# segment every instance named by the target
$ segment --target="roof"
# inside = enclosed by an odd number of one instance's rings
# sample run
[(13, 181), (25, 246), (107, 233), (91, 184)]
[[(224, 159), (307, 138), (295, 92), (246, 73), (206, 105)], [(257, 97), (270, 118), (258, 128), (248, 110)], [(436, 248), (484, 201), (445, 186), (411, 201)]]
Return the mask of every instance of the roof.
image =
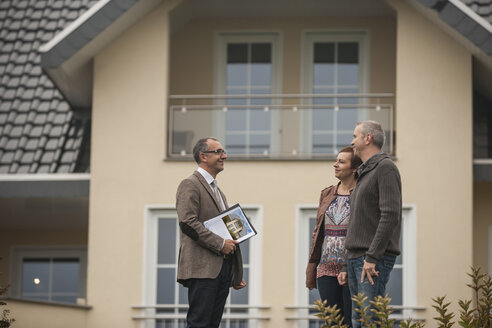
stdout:
[(492, 0), (417, 0), (419, 3), (436, 11), (440, 19), (446, 23), (486, 54), (492, 57), (492, 18), (491, 14), (492, 8)]
[(0, 174), (31, 173), (60, 173), (89, 172), (90, 117), (78, 114), (63, 97), (52, 82), (41, 69), (39, 47), (50, 40), (97, 1), (93, 0), (23, 0), (1, 0), (0, 5)]
[(476, 13), (492, 24), (492, 0), (460, 0)]

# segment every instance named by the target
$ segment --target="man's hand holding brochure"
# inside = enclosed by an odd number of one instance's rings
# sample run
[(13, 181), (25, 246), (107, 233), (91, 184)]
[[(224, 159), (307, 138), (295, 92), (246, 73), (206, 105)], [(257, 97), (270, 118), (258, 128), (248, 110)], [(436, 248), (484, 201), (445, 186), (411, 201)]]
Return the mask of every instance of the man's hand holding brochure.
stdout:
[(238, 203), (234, 205), (215, 217), (204, 222), (204, 226), (208, 229), (226, 240), (229, 239), (236, 241), (240, 243), (256, 235), (257, 233), (253, 226)]

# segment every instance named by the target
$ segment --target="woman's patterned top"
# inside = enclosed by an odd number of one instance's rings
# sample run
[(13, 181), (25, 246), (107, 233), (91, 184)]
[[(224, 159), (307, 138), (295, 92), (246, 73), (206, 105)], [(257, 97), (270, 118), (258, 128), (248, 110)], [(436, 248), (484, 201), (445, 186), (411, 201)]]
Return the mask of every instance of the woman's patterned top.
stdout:
[(346, 251), (344, 246), (348, 223), (350, 215), (350, 195), (338, 195), (328, 207), (325, 213), (324, 224), (324, 241), (322, 247), (322, 255), (317, 270), (317, 278), (324, 276), (337, 276), (341, 271), (343, 263), (346, 258)]

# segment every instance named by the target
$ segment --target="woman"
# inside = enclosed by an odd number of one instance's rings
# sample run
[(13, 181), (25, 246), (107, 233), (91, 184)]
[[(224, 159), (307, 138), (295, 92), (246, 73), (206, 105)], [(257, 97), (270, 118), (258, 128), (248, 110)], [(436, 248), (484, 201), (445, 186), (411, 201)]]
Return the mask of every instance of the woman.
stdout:
[(359, 157), (355, 156), (352, 147), (345, 147), (339, 152), (334, 166), (336, 178), (340, 180), (336, 186), (331, 186), (322, 190), (318, 208), (316, 225), (313, 232), (308, 266), (306, 272), (306, 287), (310, 289), (317, 287), (322, 301), (326, 300), (329, 307), (335, 305), (341, 310), (344, 317), (344, 322), (351, 327), (351, 306), (350, 293), (348, 287), (339, 285), (337, 277), (341, 270), (346, 254), (344, 246), (350, 212), (350, 195), (356, 184), (357, 169), (362, 162)]

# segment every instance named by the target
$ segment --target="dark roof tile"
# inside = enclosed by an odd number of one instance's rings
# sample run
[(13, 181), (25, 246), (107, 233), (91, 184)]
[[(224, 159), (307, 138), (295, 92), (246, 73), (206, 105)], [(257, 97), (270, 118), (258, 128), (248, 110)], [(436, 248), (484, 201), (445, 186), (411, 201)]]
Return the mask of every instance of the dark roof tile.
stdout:
[(49, 173), (50, 171), (50, 166), (48, 165), (39, 165), (39, 167), (37, 169), (37, 173)]
[[(89, 141), (90, 121), (73, 117), (69, 105), (40, 68), (39, 47), (50, 40), (65, 27), (94, 4), (98, 0), (0, 0), (0, 173), (43, 173), (72, 172), (77, 169), (88, 170), (88, 146), (81, 141), (85, 138)], [(77, 168), (77, 159), (80, 146), (84, 148), (85, 157), (81, 159), (81, 168)], [(69, 130), (73, 134), (68, 137)], [(7, 151), (5, 147), (12, 149)]]
[(18, 139), (10, 139), (5, 146), (5, 150), (10, 151), (15, 151), (18, 145)]
[(30, 151), (31, 152), (24, 152), (20, 161), (23, 164), (28, 164), (32, 162), (34, 158), (34, 152)]
[(14, 126), (10, 132), (10, 136), (13, 138), (18, 138), (22, 135), (23, 127), (21, 126)]
[(28, 139), (27, 144), (26, 142), (25, 149), (28, 150), (35, 150), (38, 146), (39, 139)]
[(13, 161), (15, 152), (11, 151), (9, 152), (5, 152), (0, 160), (0, 164), (7, 164)]
[(51, 137), (60, 137), (62, 133), (63, 128), (59, 126), (55, 126), (57, 127), (54, 127), (50, 130), (49, 135)]
[(39, 137), (41, 136), (43, 129), (43, 127), (41, 126), (36, 126), (32, 128), (29, 135), (34, 138)]
[(27, 165), (19, 165), (19, 166), (16, 173), (21, 174), (25, 174), (29, 173), (29, 167), (31, 166)]
[(56, 150), (58, 147), (58, 139), (54, 138), (50, 139), (49, 139), (45, 146), (45, 149), (50, 150)]
[(54, 157), (55, 153), (51, 151), (45, 151), (41, 158), (41, 163), (45, 164), (50, 163), (54, 160), (55, 156)]

